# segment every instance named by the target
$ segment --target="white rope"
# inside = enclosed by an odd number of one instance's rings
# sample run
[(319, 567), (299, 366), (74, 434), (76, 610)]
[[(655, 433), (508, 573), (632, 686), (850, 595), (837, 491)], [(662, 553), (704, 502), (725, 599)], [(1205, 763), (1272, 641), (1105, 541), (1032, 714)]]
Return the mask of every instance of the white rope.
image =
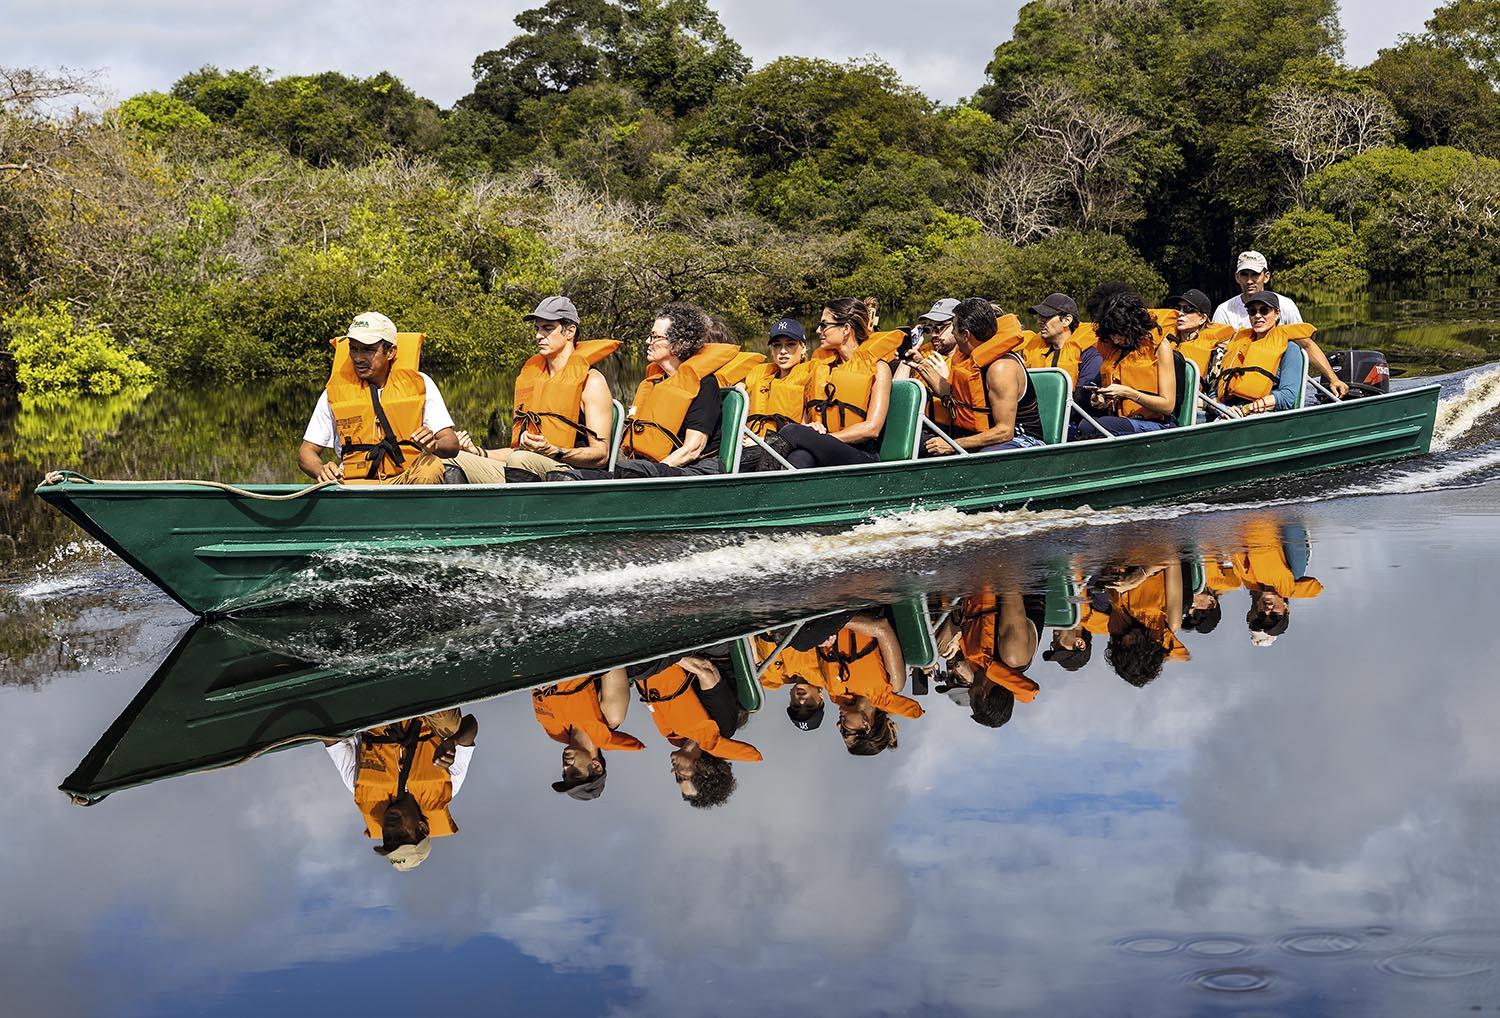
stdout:
[[(245, 498), (273, 501), (293, 500), (338, 483), (334, 480), (322, 481), (290, 493), (275, 495), (252, 491), (222, 482), (199, 479), (170, 479), (121, 482), (134, 486), (149, 485), (193, 485), (213, 488)], [(44, 479), (44, 485), (56, 485), (70, 480), (88, 484), (100, 483), (91, 478), (70, 470), (60, 470), (47, 473)]]

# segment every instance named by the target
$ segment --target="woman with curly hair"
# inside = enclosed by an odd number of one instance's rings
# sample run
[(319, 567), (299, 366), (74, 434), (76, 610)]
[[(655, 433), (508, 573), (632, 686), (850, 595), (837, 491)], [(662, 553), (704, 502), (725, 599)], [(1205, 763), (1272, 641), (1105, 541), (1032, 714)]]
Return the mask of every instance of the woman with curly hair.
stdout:
[[(1134, 291), (1122, 291), (1111, 296), (1102, 305), (1096, 327), (1102, 361), (1099, 389), (1090, 397), (1097, 423), (1112, 436), (1130, 435), (1175, 426), (1178, 395), (1174, 349), (1170, 338)], [(1087, 421), (1076, 422), (1071, 436), (1074, 440), (1101, 437)]]

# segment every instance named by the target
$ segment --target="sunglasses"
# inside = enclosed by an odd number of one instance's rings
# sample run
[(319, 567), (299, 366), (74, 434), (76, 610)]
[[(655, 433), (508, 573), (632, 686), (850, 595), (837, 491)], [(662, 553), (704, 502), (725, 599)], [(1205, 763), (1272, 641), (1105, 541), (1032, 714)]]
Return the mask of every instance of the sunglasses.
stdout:
[(820, 320), (815, 327), (815, 332), (823, 332), (830, 328), (847, 326), (847, 322), (838, 320), (830, 321)]
[(1266, 317), (1273, 313), (1275, 309), (1270, 308), (1264, 305), (1257, 305), (1246, 308), (1248, 317)]

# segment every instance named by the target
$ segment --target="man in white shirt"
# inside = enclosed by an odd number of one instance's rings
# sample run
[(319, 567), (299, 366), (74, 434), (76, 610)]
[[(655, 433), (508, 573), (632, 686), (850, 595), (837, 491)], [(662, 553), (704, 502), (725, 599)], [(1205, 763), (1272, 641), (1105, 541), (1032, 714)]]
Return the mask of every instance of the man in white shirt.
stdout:
[[(1268, 289), (1271, 276), (1266, 258), (1259, 251), (1249, 250), (1241, 253), (1238, 258), (1235, 278), (1241, 292), (1218, 306), (1212, 318), (1213, 322), (1230, 325), (1237, 330), (1249, 328), (1249, 319), (1246, 309), (1246, 299), (1254, 293)], [(1294, 302), (1283, 294), (1279, 294), (1282, 315), (1279, 323), (1285, 325), (1301, 323), (1303, 319)]]
[[(1258, 251), (1248, 250), (1240, 254), (1237, 261), (1236, 281), (1241, 290), (1239, 294), (1218, 306), (1213, 316), (1214, 322), (1232, 326), (1236, 331), (1251, 327), (1246, 302), (1253, 294), (1268, 291), (1271, 275), (1266, 257)], [(1294, 340), (1307, 356), (1311, 368), (1324, 378), (1324, 383), (1339, 399), (1348, 391), (1348, 384), (1339, 378), (1321, 347), (1311, 337), (1300, 337)], [(1280, 312), (1279, 325), (1302, 324), (1304, 320), (1294, 301), (1283, 294), (1278, 294)]]
[[(329, 386), (322, 393), (307, 426), (298, 453), (298, 463), (303, 472), (319, 481), (344, 480), (346, 464), (356, 458), (364, 465), (374, 461), (373, 472), (366, 476), (363, 470), (349, 480), (379, 480), (383, 483), (442, 483), (444, 465), (436, 457), (454, 455), (460, 448), (452, 419), (437, 386), (425, 372), (397, 368), (398, 335), (393, 321), (379, 312), (366, 312), (355, 318), (346, 335), (349, 362), (358, 383), (356, 397), (361, 412), (371, 412), (372, 419), (364, 437), (371, 445), (358, 447), (362, 457), (344, 449), (340, 431), (349, 427), (348, 421), (336, 421), (330, 393), (338, 385), (352, 391), (355, 387), (346, 379), (330, 378)], [(399, 431), (405, 418), (397, 398), (386, 392), (393, 369), (400, 370), (402, 387), (411, 390), (410, 375), (419, 378), (422, 391), (420, 424), (410, 428), (409, 434), (386, 434), (385, 422), (396, 418)], [(321, 454), (331, 448), (336, 458), (325, 463)], [(381, 404), (382, 399), (389, 401), (389, 417)]]

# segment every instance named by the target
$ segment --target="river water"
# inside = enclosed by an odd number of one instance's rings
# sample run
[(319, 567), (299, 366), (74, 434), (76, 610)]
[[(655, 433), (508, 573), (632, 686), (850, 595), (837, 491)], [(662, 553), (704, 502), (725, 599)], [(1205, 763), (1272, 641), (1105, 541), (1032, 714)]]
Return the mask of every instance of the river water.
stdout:
[[(10, 833), (0, 926), (0, 1013), (22, 1015), (330, 1014), (365, 992), (394, 1007), (528, 1014), (1412, 1015), (1500, 1011), (1500, 752), (1495, 658), (1500, 544), (1500, 368), (1483, 365), (1446, 376), (1436, 451), (1425, 459), (1210, 494), (1176, 505), (1081, 513), (907, 514), (849, 530), (572, 542), (489, 555), (410, 555), (365, 570), (359, 587), (319, 592), (339, 608), (200, 624), (25, 494), (46, 467), (73, 464), (102, 475), (290, 479), (284, 457), (301, 427), (303, 392), (158, 393), (102, 423), (10, 422), (5, 467), (10, 567), (0, 593), (0, 705)], [(547, 734), (530, 688), (586, 674), (650, 680), (686, 657), (755, 709), (722, 746), (737, 786), (718, 808), (686, 804), (658, 723), (665, 710), (631, 693), (619, 728), (645, 748), (608, 750), (604, 792), (588, 802), (555, 792), (563, 746)], [(332, 751), (319, 742), (275, 745), (296, 734), (347, 732), (456, 705), (478, 725), (448, 834), (417, 869), (399, 873), (376, 853)], [(803, 731), (787, 713), (795, 689), (827, 688), (821, 724)], [(846, 728), (893, 726), (895, 745), (865, 757), (846, 749)], [(454, 388), (449, 402), (476, 415), (495, 390)], [(1054, 651), (1087, 638), (1088, 654)]]

